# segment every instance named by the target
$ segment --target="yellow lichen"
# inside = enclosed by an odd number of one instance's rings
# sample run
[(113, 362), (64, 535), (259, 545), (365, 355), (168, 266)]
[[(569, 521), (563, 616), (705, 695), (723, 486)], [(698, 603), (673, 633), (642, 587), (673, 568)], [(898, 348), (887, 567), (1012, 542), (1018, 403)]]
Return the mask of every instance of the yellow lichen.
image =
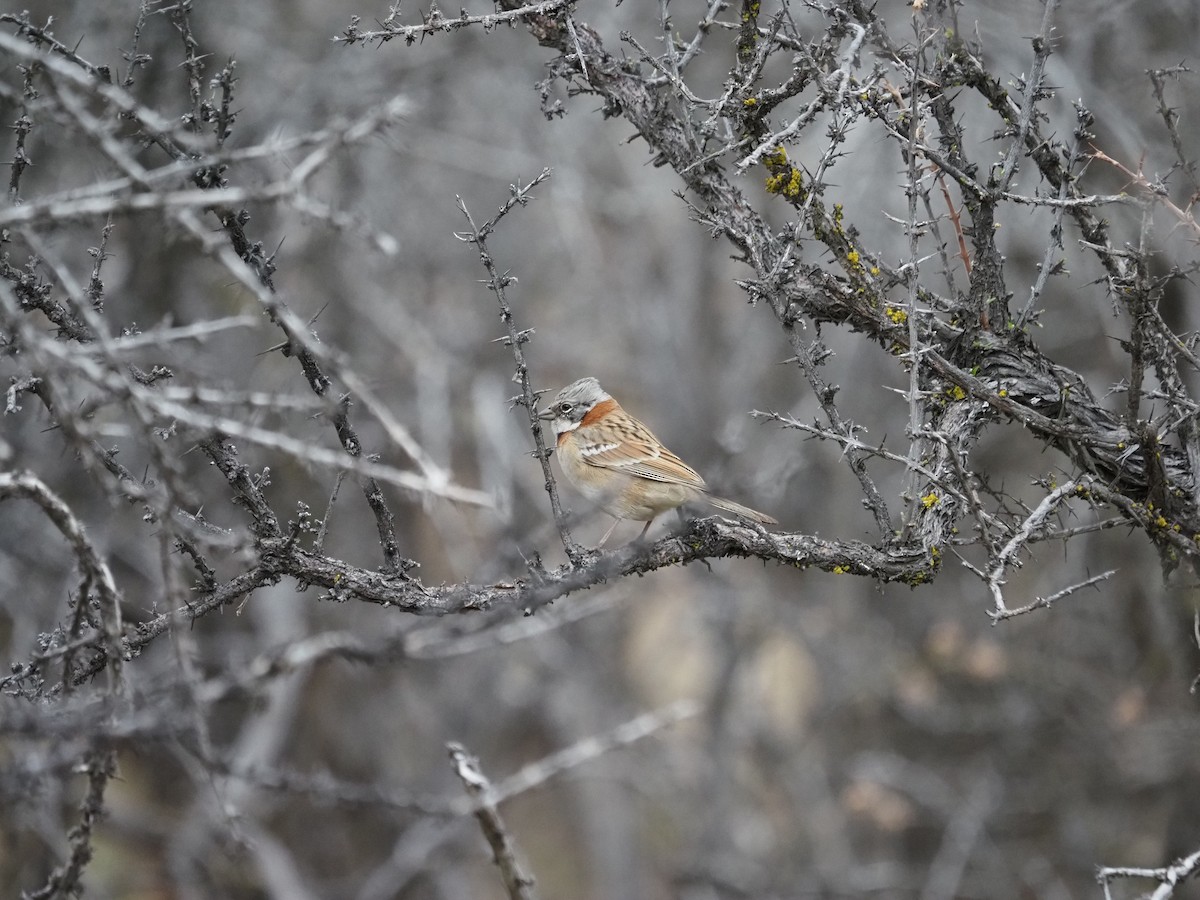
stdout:
[(772, 174), (765, 179), (764, 186), (769, 193), (780, 194), (789, 199), (801, 198), (803, 181), (800, 170), (785, 164), (781, 167), (773, 164), (769, 166), (772, 170)]
[(775, 150), (765, 154), (762, 158), (763, 162), (767, 167), (788, 165), (788, 157), (783, 144), (776, 146)]

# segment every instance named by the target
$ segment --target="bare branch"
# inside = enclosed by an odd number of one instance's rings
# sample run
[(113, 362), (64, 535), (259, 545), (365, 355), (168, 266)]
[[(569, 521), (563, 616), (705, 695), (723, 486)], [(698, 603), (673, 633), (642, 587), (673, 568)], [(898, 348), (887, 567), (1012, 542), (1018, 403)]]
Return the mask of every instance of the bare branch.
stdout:
[(332, 40), (351, 45), (358, 43), (373, 43), (382, 44), (398, 38), (410, 45), (420, 37), (440, 32), (445, 33), (473, 26), (480, 26), (487, 32), (501, 25), (511, 25), (529, 17), (547, 15), (569, 7), (574, 0), (542, 0), (536, 3), (497, 13), (478, 16), (468, 16), (464, 11), (461, 15), (449, 18), (444, 15), (435, 3), (431, 4), (420, 25), (402, 26), (388, 23), (386, 28), (376, 31), (362, 31), (358, 26), (358, 16), (352, 17), (351, 25), (339, 36), (335, 36)]
[[(0, 472), (0, 501), (18, 497), (29, 499), (38, 505), (70, 545), (87, 584), (95, 584), (99, 595), (98, 601), (103, 627), (104, 644), (109, 656), (110, 691), (119, 691), (125, 655), (121, 647), (122, 629), (121, 597), (109, 567), (88, 538), (83, 527), (70, 508), (32, 472)], [(83, 594), (76, 601), (82, 608), (90, 604), (91, 598)]]
[(513, 900), (533, 900), (537, 895), (533, 889), (535, 882), (518, 857), (514, 841), (497, 808), (498, 801), (491, 783), (483, 773), (476, 758), (470, 755), (462, 745), (455, 741), (446, 745), (455, 770), (462, 783), (466, 792), (477, 805), (475, 816), (479, 820), (484, 836), (492, 850), (495, 863), (498, 867), (508, 896)]
[(553, 516), (566, 553), (574, 563), (583, 559), (584, 551), (572, 538), (559, 498), (556, 484), (549, 461), (553, 451), (545, 446), (536, 402), (541, 392), (534, 391), (522, 345), (530, 340), (533, 329), (518, 329), (505, 293), (508, 285), (516, 281), (515, 276), (500, 273), (487, 247), (487, 238), (506, 215), (519, 205), (523, 206), (531, 200), (530, 191), (550, 177), (550, 169), (545, 169), (532, 181), (523, 187), (511, 186), (510, 197), (493, 218), (477, 227), (464, 201), (456, 197), (460, 209), (472, 230), (457, 236), (478, 248), (481, 261), (489, 275), (488, 284), (500, 307), (502, 320), (508, 332), (504, 342), (509, 346), (516, 362), (515, 380), (521, 385), (521, 395), (514, 401), (525, 409), (535, 445), (535, 454), (542, 468), (545, 488), (549, 497)]
[(1150, 900), (1166, 900), (1174, 896), (1177, 887), (1200, 874), (1200, 850), (1165, 867), (1159, 868), (1100, 867), (1097, 872), (1097, 878), (1107, 894), (1111, 883), (1118, 879), (1145, 879), (1161, 882), (1153, 891), (1145, 895)]

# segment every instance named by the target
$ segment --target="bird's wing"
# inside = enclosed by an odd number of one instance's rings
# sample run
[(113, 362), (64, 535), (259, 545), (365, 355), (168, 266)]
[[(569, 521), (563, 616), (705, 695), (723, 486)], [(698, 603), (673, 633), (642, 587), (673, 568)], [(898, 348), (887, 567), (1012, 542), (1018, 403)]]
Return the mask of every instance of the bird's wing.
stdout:
[(580, 428), (577, 437), (580, 455), (586, 464), (624, 472), (631, 475), (656, 481), (684, 485), (704, 490), (705, 482), (698, 473), (662, 445), (643, 424), (630, 417), (621, 427), (608, 431), (586, 427)]

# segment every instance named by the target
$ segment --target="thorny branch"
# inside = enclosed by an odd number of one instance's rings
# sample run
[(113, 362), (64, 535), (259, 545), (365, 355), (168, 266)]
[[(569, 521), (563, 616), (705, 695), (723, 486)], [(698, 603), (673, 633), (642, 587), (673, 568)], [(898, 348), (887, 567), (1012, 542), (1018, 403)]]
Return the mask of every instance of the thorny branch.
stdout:
[(488, 274), (488, 284), (500, 307), (500, 315), (508, 333), (502, 340), (510, 348), (516, 363), (515, 381), (521, 386), (521, 394), (512, 401), (525, 409), (535, 446), (534, 453), (541, 466), (553, 516), (564, 548), (571, 562), (579, 565), (585, 551), (572, 539), (549, 461), (553, 451), (545, 446), (537, 405), (538, 398), (542, 392), (533, 389), (523, 347), (532, 337), (533, 329), (519, 329), (506, 296), (507, 287), (516, 282), (516, 278), (507, 272), (501, 274), (487, 246), (487, 239), (506, 215), (516, 207), (526, 205), (531, 199), (531, 190), (551, 176), (547, 168), (526, 186), (511, 185), (509, 199), (490, 220), (478, 227), (461, 197), (457, 198), (458, 206), (472, 230), (456, 235), (459, 239), (472, 244), (478, 249), (481, 262)]

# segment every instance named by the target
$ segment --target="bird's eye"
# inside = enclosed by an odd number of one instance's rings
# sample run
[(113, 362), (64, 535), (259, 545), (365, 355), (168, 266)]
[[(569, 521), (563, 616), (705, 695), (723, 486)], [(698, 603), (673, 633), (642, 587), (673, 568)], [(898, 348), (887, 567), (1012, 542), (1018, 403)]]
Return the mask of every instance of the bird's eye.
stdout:
[(560, 404), (559, 409), (562, 414), (567, 414), (571, 412), (573, 405), (569, 402), (564, 402)]

